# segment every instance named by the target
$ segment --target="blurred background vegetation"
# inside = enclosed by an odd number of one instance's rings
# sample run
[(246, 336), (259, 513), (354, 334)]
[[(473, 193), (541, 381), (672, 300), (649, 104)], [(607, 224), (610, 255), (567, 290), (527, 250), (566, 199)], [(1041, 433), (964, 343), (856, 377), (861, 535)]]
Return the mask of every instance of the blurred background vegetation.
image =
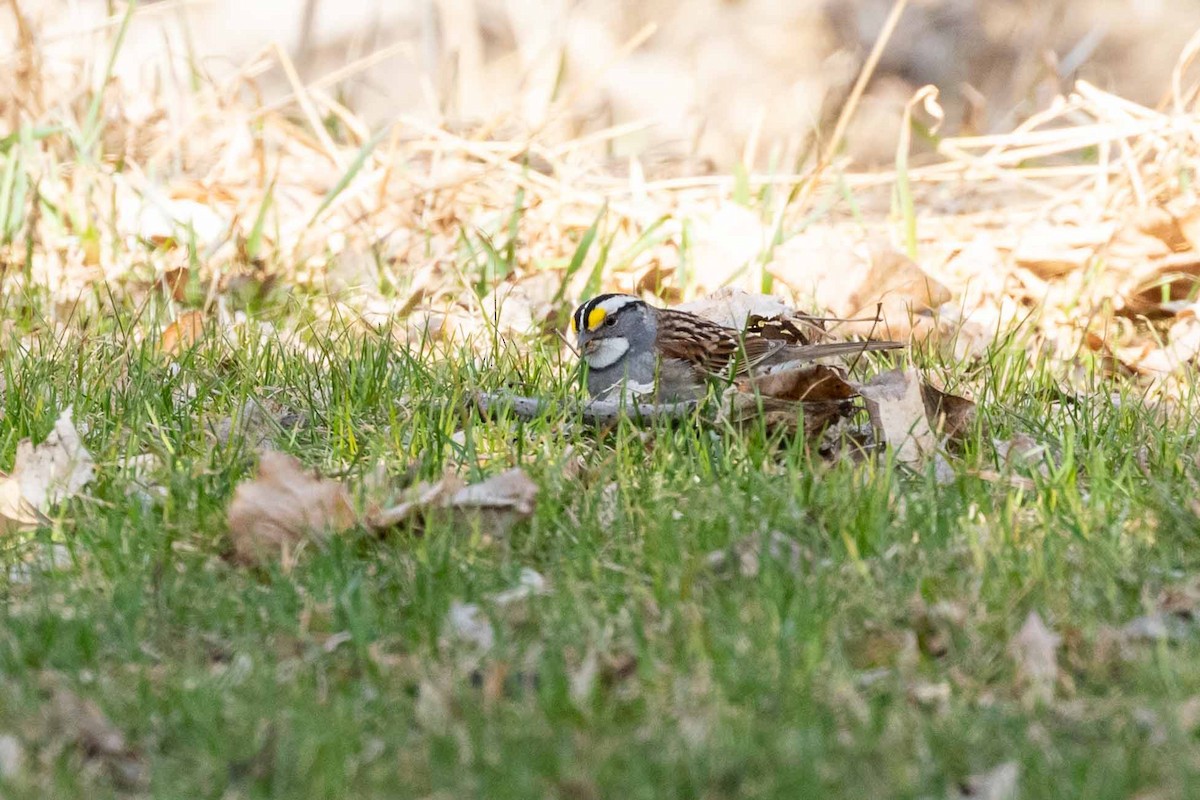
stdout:
[[(739, 162), (751, 169), (792, 169), (837, 113), (892, 4), (890, 0), (253, 0), (142, 0), (113, 73), (127, 86), (145, 86), (148, 93), (187, 77), (193, 67), (217, 81), (242, 71), (245, 90), (270, 101), (288, 94), (291, 81), (277, 63), (256, 69), (256, 59), (275, 42), (287, 50), (303, 83), (329, 77), (329, 92), (371, 126), (403, 111), (449, 127), (566, 140), (612, 126), (630, 124), (627, 134), (609, 140), (612, 156), (638, 152), (648, 170), (684, 173), (724, 170)], [(1180, 49), (1200, 24), (1200, 3), (1165, 0), (911, 0), (848, 134), (848, 151), (861, 166), (891, 161), (904, 104), (921, 84), (937, 84), (947, 111), (946, 134), (1007, 131), (1080, 79), (1150, 107), (1162, 100)], [(0, 40), (18, 44), (24, 28), (38, 31), (40, 65), (21, 64), (21, 48), (11, 47), (0, 81), (55, 81), (54, 68), (90, 45), (105, 49), (125, 7), (113, 0), (9, 1), (14, 14), (0, 14)], [(11, 129), (19, 109), (2, 109)], [(338, 70), (349, 64), (357, 67), (339, 81)]]

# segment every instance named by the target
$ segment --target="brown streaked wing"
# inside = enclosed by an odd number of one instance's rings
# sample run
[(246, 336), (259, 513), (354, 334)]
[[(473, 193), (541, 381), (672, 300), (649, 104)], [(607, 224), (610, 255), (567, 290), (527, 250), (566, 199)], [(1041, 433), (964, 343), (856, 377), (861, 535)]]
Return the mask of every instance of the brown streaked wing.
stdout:
[(709, 373), (716, 373), (725, 369), (731, 360), (744, 348), (744, 356), (739, 360), (737, 372), (742, 373), (777, 349), (780, 344), (751, 335), (740, 341), (737, 332), (706, 319), (683, 313), (664, 310), (659, 315), (657, 342), (660, 353), (664, 356), (684, 360)]

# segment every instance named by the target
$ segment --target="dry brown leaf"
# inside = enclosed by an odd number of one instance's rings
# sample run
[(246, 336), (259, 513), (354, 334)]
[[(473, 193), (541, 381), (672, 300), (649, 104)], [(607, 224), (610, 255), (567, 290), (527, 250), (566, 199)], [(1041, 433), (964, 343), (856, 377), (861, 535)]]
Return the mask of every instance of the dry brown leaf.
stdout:
[(321, 478), (305, 471), (298, 460), (289, 455), (267, 450), (260, 457), (257, 476), (238, 485), (228, 511), (228, 521), (235, 558), (244, 564), (261, 564), (291, 553), (307, 541), (320, 541), (330, 534), (341, 532), (355, 525), (356, 517), (346, 488), (337, 481)]
[(1180, 233), (1193, 250), (1200, 250), (1200, 204), (1193, 203), (1181, 208), (1172, 208), (1171, 213), (1176, 226)]
[(921, 381), (915, 370), (902, 370), (896, 369), (877, 375), (870, 382), (856, 386), (866, 402), (873, 425), (886, 443), (896, 451), (896, 457), (899, 462), (915, 467), (921, 464), (937, 450), (937, 440), (926, 413)]
[(166, 270), (156, 284), (156, 287), (164, 291), (177, 302), (182, 303), (186, 301), (188, 287), (191, 280), (191, 269), (185, 266)]
[[(819, 230), (796, 237), (775, 250), (775, 258), (767, 269), (770, 274), (803, 296), (811, 297), (818, 308), (827, 310), (836, 317), (868, 320), (839, 323), (835, 329), (841, 335), (883, 336), (902, 339), (914, 332), (924, 334), (932, 330), (932, 320), (927, 315), (951, 298), (949, 290), (910, 259), (882, 242), (869, 242), (833, 231)], [(880, 322), (873, 321), (878, 308)]]
[(1176, 218), (1166, 207), (1152, 206), (1135, 212), (1124, 226), (1118, 229), (1105, 249), (1106, 258), (1110, 261), (1120, 263), (1163, 257), (1188, 250), (1192, 246)]
[(1023, 231), (1013, 254), (1014, 261), (1020, 266), (1028, 269), (1043, 280), (1054, 278), (1085, 268), (1096, 253), (1098, 247), (1104, 244), (1111, 233), (1111, 227), (1079, 229), (1075, 226), (1045, 223), (1031, 225)]
[(464, 486), (458, 476), (448, 475), (436, 483), (419, 485), (409, 492), (408, 500), (390, 508), (373, 512), (366, 521), (369, 527), (379, 533), (385, 533), (407, 521), (421, 522), (430, 513), (451, 513), (456, 528), (478, 531), (492, 538), (503, 538), (515, 523), (532, 515), (538, 490), (537, 486), (522, 469), (514, 468), (479, 483)]
[(1009, 642), (1009, 651), (1016, 665), (1018, 680), (1022, 685), (1025, 698), (1037, 702), (1048, 702), (1053, 699), (1058, 673), (1057, 654), (1062, 638), (1047, 626), (1037, 611), (1031, 611), (1020, 630)]
[(796, 402), (842, 401), (855, 397), (858, 393), (845, 379), (841, 370), (830, 366), (815, 364), (787, 365), (747, 380), (744, 391), (757, 392), (767, 397)]
[(44, 441), (35, 447), (27, 438), (18, 444), (13, 473), (0, 479), (0, 532), (8, 533), (28, 529), (47, 522), (45, 513), (52, 505), (75, 496), (94, 478), (94, 462), (81, 441), (72, 421), (73, 409), (67, 408), (56, 421), (54, 429)]
[(951, 298), (950, 290), (925, 272), (913, 261), (906, 256), (887, 247), (876, 245), (870, 251), (870, 267), (862, 284), (850, 297), (851, 305), (845, 316), (853, 318), (873, 315), (878, 305), (881, 322), (851, 322), (839, 326), (838, 332), (862, 335), (877, 334), (902, 339), (911, 333), (921, 331), (916, 317), (936, 309)]
[(924, 381), (921, 385), (922, 396), (927, 416), (934, 430), (939, 434), (951, 440), (960, 440), (970, 431), (975, 419), (975, 404), (972, 400), (948, 393)]
[(205, 321), (203, 313), (195, 309), (182, 314), (164, 330), (159, 342), (159, 349), (164, 353), (171, 355), (178, 355), (185, 350), (195, 346), (202, 339), (205, 328)]
[(717, 422), (736, 426), (762, 423), (768, 431), (780, 432), (786, 435), (796, 433), (803, 419), (803, 432), (806, 437), (814, 437), (832, 423), (849, 415), (853, 409), (844, 401), (816, 401), (799, 403), (742, 391), (735, 385), (725, 390), (722, 403), (717, 417)]

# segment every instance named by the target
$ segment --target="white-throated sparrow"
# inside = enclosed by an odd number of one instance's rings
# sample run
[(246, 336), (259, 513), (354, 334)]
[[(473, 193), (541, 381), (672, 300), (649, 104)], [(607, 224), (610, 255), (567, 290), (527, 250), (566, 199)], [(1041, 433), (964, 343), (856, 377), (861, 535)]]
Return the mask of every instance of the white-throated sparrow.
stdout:
[(652, 393), (661, 401), (697, 398), (705, 393), (707, 382), (714, 377), (735, 377), (769, 365), (859, 353), (868, 350), (888, 350), (904, 346), (897, 342), (849, 342), (799, 344), (763, 335), (755, 330), (739, 331), (683, 311), (653, 307), (633, 295), (604, 293), (581, 304), (573, 314), (571, 325), (581, 357), (587, 365), (587, 388), (591, 397), (601, 397), (626, 387), (639, 393)]

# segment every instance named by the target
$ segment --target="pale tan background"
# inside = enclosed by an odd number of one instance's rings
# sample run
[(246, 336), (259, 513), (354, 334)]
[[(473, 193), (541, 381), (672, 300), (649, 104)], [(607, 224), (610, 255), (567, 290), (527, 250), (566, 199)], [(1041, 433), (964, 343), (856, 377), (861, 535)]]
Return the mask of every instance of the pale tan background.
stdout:
[[(455, 124), (502, 122), (511, 129), (539, 128), (560, 139), (621, 123), (644, 121), (649, 127), (614, 140), (613, 153), (654, 151), (702, 157), (691, 163), (724, 169), (745, 158), (757, 169), (790, 167), (820, 124), (834, 115), (891, 5), (889, 0), (308, 0), (167, 0), (143, 4), (117, 66), (121, 80), (153, 86), (186, 81), (189, 52), (211, 77), (228, 77), (274, 41), (291, 55), (303, 80), (312, 81), (372, 52), (391, 47), (390, 56), (330, 90), (372, 124), (404, 111)], [(1080, 75), (1139, 102), (1154, 104), (1168, 87), (1170, 71), (1184, 42), (1200, 24), (1198, 0), (912, 0), (851, 131), (851, 151), (861, 163), (888, 161), (894, 152), (899, 107), (921, 83), (942, 87), (950, 130), (1005, 131)], [(45, 48), (47, 68), (102, 46), (114, 26), (104, 20), (124, 5), (103, 0), (15, 0)], [(287, 91), (287, 81), (279, 69), (256, 75), (253, 82), (268, 100)], [(622, 49), (650, 24), (655, 31), (630, 53)], [(12, 15), (0, 10), (0, 28), (10, 41), (14, 30)]]

